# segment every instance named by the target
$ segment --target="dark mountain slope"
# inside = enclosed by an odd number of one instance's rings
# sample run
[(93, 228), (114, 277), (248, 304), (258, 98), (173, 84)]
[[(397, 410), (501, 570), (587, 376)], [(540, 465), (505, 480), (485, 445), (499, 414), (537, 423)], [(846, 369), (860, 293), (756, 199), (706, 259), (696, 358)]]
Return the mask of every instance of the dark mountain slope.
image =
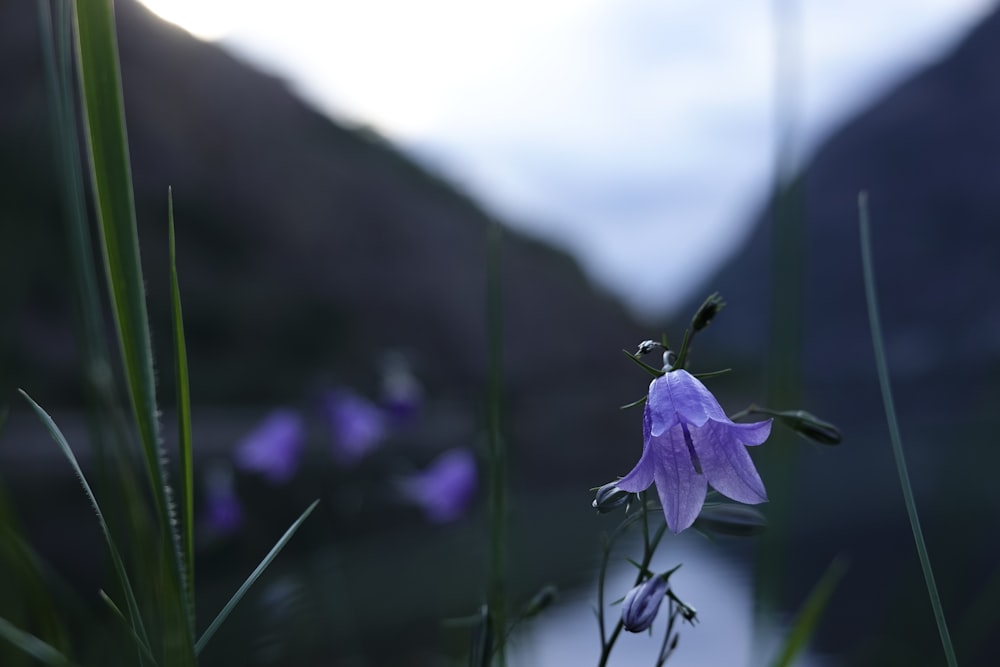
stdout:
[[(161, 345), (161, 365), (169, 359), (166, 248), (166, 192), (173, 187), (195, 401), (202, 404), (287, 402), (332, 376), (369, 389), (381, 350), (397, 347), (410, 355), (431, 396), (457, 400), (477, 411), (485, 391), (487, 216), (469, 199), (412, 162), (369, 130), (347, 128), (303, 105), (279, 80), (258, 73), (216, 48), (162, 22), (130, 1), (117, 6), (125, 98), (142, 249), (155, 341)], [(644, 337), (618, 303), (594, 289), (569, 257), (510, 231), (503, 235), (505, 381), (512, 434), (541, 471), (572, 441), (577, 462), (608, 454), (604, 444), (631, 428), (614, 407), (641, 390), (643, 382), (618, 352)], [(0, 7), (0, 39), (8, 65), (0, 73), (0, 141), (5, 145), (0, 197), (3, 225), (0, 261), (8, 320), (0, 353), (0, 382), (7, 397), (14, 386), (27, 386), (48, 405), (77, 401), (65, 252), (50, 144), (34, 2), (15, 0)], [(162, 373), (161, 394), (172, 396), (170, 373)], [(622, 465), (634, 453), (610, 455)]]

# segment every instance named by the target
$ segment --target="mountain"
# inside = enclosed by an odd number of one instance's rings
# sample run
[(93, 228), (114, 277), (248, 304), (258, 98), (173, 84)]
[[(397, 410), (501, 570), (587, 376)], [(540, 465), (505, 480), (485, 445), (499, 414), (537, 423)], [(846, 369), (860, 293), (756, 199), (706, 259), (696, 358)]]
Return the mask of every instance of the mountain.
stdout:
[[(173, 188), (180, 269), (195, 405), (270, 405), (291, 402), (334, 380), (369, 391), (376, 385), (379, 359), (389, 349), (407, 355), (430, 396), (478, 411), (485, 398), (487, 363), (487, 259), (489, 218), (473, 200), (411, 160), (370, 129), (344, 126), (301, 102), (282, 81), (253, 70), (215, 46), (200, 42), (132, 2), (117, 2), (119, 43), (141, 248), (158, 359), (161, 397), (173, 396), (170, 357), (166, 235), (167, 190)], [(615, 407), (641, 393), (644, 381), (619, 353), (647, 336), (614, 299), (594, 288), (569, 256), (507, 229), (502, 236), (504, 398), (510, 438), (522, 444), (528, 470), (544, 471), (562, 460), (566, 443), (573, 442), (576, 462), (617, 461), (616, 471), (631, 457), (604, 446), (629, 428)], [(7, 62), (19, 65), (0, 70), (0, 140), (6, 148), (0, 158), (0, 282), (7, 321), (0, 340), (0, 391), (8, 402), (15, 387), (24, 387), (47, 406), (73, 406), (80, 400), (62, 212), (54, 169), (35, 2), (15, 0), (0, 7), (0, 40)]]
[(831, 134), (781, 193), (776, 207), (762, 206), (747, 246), (706, 285), (724, 294), (729, 305), (720, 317), (740, 324), (707, 335), (699, 352), (728, 357), (739, 370), (761, 368), (770, 386), (782, 383), (774, 371), (789, 363), (802, 384), (798, 399), (775, 408), (803, 407), (840, 425), (845, 437), (838, 449), (779, 450), (762, 474), (767, 479), (786, 474), (787, 489), (772, 485), (772, 501), (794, 500), (788, 514), (792, 529), (786, 543), (786, 606), (795, 607), (836, 555), (848, 556), (851, 566), (820, 629), (820, 646), (854, 665), (919, 664), (943, 657), (909, 531), (877, 379), (863, 283), (859, 227), (859, 191), (868, 195), (875, 277), (889, 370), (909, 470), (935, 572), (961, 662), (994, 665), (1000, 657), (978, 628), (997, 628), (976, 610), (994, 607), (998, 599), (988, 583), (995, 574), (995, 557), (998, 541), (993, 530), (1000, 505), (993, 490), (1000, 457), (995, 438), (1000, 421), (1000, 173), (1000, 83), (994, 64), (1000, 59), (1000, 12), (995, 10), (940, 60), (897, 84)]

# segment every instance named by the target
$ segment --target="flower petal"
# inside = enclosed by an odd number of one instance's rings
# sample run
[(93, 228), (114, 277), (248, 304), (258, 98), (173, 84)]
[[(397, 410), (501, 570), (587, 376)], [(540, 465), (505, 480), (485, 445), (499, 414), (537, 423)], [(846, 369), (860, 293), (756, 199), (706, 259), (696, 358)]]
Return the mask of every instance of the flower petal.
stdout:
[(654, 456), (650, 442), (651, 418), (648, 407), (644, 412), (643, 423), (644, 428), (643, 451), (640, 459), (634, 468), (617, 482), (618, 487), (623, 490), (631, 492), (639, 492), (649, 487), (654, 482)]
[(726, 415), (716, 399), (700, 381), (684, 369), (669, 372), (651, 382), (649, 398), (647, 405), (651, 406), (653, 413), (652, 434), (657, 436), (670, 429), (679, 420), (699, 427), (709, 419), (726, 420)]
[(671, 428), (678, 420), (678, 414), (676, 408), (669, 378), (674, 373), (669, 373), (653, 380), (650, 385), (644, 414), (649, 416), (651, 434), (656, 437), (660, 436)]
[(682, 424), (677, 424), (661, 438), (652, 438), (653, 443), (651, 447), (654, 453), (654, 477), (668, 527), (673, 533), (678, 533), (691, 526), (697, 517), (703, 505), (707, 491), (706, 476), (698, 473), (695, 469), (685, 441)]
[[(767, 495), (762, 481), (756, 470), (752, 460), (740, 438), (749, 435), (755, 439), (760, 437), (761, 432), (769, 431), (769, 423), (766, 429), (756, 425), (740, 425), (710, 420), (701, 427), (690, 429), (692, 440), (699, 457), (704, 475), (710, 485), (720, 493), (734, 500), (749, 504), (755, 504), (767, 501)], [(752, 426), (757, 428), (741, 429), (740, 426)]]

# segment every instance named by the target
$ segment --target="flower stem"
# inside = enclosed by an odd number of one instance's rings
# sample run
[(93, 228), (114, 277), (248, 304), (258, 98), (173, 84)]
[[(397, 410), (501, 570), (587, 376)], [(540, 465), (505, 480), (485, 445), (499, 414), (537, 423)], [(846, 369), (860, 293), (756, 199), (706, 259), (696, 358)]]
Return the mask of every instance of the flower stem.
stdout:
[(950, 667), (955, 667), (957, 663), (922, 532), (906, 465), (890, 384), (877, 303), (870, 237), (870, 227), (867, 202), (867, 193), (861, 192), (859, 196), (860, 236), (866, 298), (873, 342), (877, 371), (889, 429), (891, 443), (906, 507), (915, 543), (947, 662)]

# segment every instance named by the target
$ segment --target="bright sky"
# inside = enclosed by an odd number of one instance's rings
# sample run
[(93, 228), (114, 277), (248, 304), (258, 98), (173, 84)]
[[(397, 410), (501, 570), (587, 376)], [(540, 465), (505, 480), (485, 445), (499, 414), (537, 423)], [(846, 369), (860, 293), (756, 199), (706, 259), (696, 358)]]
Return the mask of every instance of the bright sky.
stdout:
[[(774, 0), (512, 0), (497, 2), (461, 0), (289, 0), (141, 0), (160, 15), (282, 77), (311, 102), (340, 119), (371, 126), (462, 187), (507, 222), (571, 251), (596, 282), (624, 298), (638, 313), (654, 315), (677, 305), (746, 237), (746, 225), (765, 193), (773, 160)], [(801, 152), (807, 152), (830, 128), (905, 73), (941, 54), (994, 5), (993, 0), (798, 0)]]

